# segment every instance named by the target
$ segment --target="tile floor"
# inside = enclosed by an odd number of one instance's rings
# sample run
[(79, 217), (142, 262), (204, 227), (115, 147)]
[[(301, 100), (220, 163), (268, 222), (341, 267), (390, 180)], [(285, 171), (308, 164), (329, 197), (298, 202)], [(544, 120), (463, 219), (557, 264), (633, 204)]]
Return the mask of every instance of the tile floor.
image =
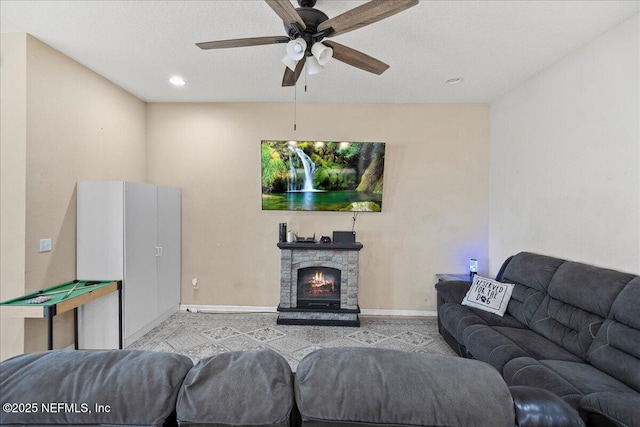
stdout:
[(132, 349), (173, 352), (187, 355), (195, 362), (202, 358), (225, 352), (269, 348), (281, 353), (295, 371), (300, 360), (313, 350), (330, 347), (373, 347), (398, 349), (406, 351), (456, 355), (437, 332), (437, 322), (435, 318), (405, 318), (361, 317), (361, 328), (345, 327), (276, 325), (277, 313), (212, 314), (183, 312), (178, 312), (127, 348)]

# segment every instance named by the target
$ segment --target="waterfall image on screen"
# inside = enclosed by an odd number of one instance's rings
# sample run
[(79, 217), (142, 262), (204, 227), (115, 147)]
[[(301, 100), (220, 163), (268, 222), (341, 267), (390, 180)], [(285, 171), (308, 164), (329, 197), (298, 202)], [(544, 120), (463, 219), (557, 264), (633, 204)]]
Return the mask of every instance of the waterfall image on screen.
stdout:
[(350, 211), (359, 211), (380, 212), (382, 207), (385, 143), (377, 142), (302, 141), (262, 140), (261, 145), (261, 158), (262, 210)]

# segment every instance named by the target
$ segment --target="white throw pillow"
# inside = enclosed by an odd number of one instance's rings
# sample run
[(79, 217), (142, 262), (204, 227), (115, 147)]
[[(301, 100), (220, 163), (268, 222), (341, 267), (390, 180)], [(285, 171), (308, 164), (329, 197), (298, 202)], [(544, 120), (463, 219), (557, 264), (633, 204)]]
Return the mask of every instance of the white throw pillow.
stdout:
[(470, 288), (461, 304), (476, 308), (502, 316), (506, 310), (513, 291), (514, 285), (500, 282), (476, 275), (474, 278)]

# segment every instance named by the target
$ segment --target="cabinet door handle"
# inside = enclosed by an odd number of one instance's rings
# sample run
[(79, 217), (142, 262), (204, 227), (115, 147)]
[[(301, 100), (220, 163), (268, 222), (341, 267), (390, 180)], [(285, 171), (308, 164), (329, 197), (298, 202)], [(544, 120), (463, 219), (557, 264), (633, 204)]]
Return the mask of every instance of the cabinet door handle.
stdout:
[(160, 247), (156, 246), (155, 249), (155, 255), (156, 257), (160, 256)]
[(162, 256), (163, 254), (163, 247), (158, 247), (159, 251), (159, 256)]

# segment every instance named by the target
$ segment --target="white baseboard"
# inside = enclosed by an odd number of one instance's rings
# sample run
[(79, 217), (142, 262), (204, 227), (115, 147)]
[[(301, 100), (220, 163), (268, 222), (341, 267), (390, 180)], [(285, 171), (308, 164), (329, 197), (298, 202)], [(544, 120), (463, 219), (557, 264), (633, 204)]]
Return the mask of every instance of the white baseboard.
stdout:
[(180, 311), (215, 313), (276, 313), (277, 311), (276, 307), (272, 306), (244, 306), (222, 305), (184, 305), (180, 304)]
[[(221, 305), (180, 305), (180, 311), (212, 313), (277, 313), (277, 308), (273, 306), (243, 306)], [(380, 316), (394, 316), (417, 317), (433, 317), (437, 316), (437, 311), (409, 310), (374, 309), (361, 309), (361, 315)]]

